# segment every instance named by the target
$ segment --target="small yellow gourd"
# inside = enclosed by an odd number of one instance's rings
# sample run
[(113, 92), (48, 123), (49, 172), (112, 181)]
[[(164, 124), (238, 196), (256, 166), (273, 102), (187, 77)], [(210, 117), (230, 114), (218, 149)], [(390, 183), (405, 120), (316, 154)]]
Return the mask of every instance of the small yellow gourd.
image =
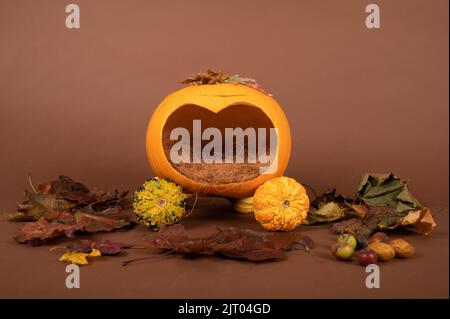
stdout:
[(133, 200), (133, 207), (136, 219), (144, 224), (148, 228), (155, 231), (158, 231), (161, 225), (171, 225), (179, 222), (185, 212), (186, 199), (191, 196), (184, 194), (182, 187), (169, 180), (156, 177), (146, 182), (135, 192)]

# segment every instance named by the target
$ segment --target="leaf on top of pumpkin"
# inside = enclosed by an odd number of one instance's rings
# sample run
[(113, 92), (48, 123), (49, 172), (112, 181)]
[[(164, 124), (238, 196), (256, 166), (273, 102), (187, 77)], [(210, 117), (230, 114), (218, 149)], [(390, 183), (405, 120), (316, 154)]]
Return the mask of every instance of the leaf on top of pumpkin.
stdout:
[(224, 83), (225, 81), (228, 77), (228, 75), (220, 70), (216, 72), (209, 69), (205, 72), (199, 72), (190, 76), (181, 82), (182, 84), (201, 85), (209, 84)]
[(186, 79), (180, 82), (183, 84), (200, 85), (208, 85), (213, 84), (224, 83), (239, 84), (254, 88), (266, 94), (271, 95), (264, 91), (260, 86), (255, 79), (238, 75), (229, 75), (220, 70), (216, 72), (209, 69), (205, 72), (199, 72), (190, 76)]
[(288, 250), (294, 243), (301, 244), (307, 249), (311, 247), (312, 241), (306, 236), (298, 232), (278, 233), (267, 233), (233, 227), (223, 228), (217, 228), (216, 232), (207, 237), (201, 238), (189, 238), (185, 229), (180, 223), (172, 226), (163, 226), (158, 233), (153, 235), (151, 239), (145, 242), (145, 246), (149, 248), (157, 248), (172, 251), (175, 253), (189, 255), (217, 255), (234, 259), (240, 259), (252, 261), (263, 261), (283, 258), (285, 255), (284, 251)]

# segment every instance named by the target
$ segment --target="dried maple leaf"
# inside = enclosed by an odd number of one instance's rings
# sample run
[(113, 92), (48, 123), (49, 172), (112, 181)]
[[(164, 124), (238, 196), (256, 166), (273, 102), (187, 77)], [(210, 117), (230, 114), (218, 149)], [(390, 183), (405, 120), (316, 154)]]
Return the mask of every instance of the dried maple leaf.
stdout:
[(293, 244), (301, 240), (309, 244), (313, 242), (310, 239), (298, 232), (280, 233), (268, 233), (232, 227), (224, 228), (217, 228), (216, 232), (207, 237), (201, 238), (189, 238), (183, 226), (179, 224), (167, 227), (162, 227), (158, 233), (145, 243), (145, 247), (168, 250), (176, 253), (188, 255), (217, 255), (234, 259), (240, 259), (252, 261), (263, 261), (283, 258), (285, 255), (284, 251), (288, 250)]
[(92, 251), (88, 253), (81, 252), (77, 251), (69, 251), (62, 255), (59, 260), (63, 262), (65, 262), (80, 265), (84, 265), (88, 264), (87, 256), (88, 257), (97, 257), (101, 256), (101, 255), (100, 251), (96, 249), (92, 249)]

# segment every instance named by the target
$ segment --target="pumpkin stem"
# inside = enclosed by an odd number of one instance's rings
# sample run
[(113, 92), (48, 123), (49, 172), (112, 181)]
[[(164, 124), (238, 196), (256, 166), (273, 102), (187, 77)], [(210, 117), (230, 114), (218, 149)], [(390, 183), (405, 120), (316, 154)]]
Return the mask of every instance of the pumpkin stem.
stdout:
[(181, 82), (182, 84), (197, 85), (207, 85), (224, 83), (239, 84), (248, 86), (256, 89), (266, 94), (271, 95), (264, 91), (259, 85), (255, 79), (241, 76), (239, 75), (230, 75), (220, 70), (216, 72), (209, 69), (205, 72), (199, 72), (190, 76)]
[(289, 208), (290, 207), (290, 203), (289, 200), (283, 200), (282, 204), (284, 208)]

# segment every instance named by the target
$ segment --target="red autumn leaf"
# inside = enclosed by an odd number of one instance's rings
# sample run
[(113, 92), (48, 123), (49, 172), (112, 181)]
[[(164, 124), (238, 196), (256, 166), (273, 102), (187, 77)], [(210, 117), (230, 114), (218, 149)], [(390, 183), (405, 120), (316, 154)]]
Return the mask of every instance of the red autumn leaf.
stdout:
[(172, 251), (176, 253), (188, 255), (218, 255), (234, 259), (242, 259), (252, 261), (263, 261), (283, 258), (285, 255), (284, 251), (288, 250), (290, 246), (301, 240), (309, 239), (303, 242), (313, 243), (309, 238), (298, 232), (282, 233), (268, 233), (232, 227), (224, 228), (218, 228), (215, 233), (207, 237), (201, 238), (189, 238), (183, 226), (179, 224), (161, 228), (158, 234), (153, 235), (153, 237), (145, 243), (146, 247), (162, 249)]
[(81, 226), (76, 224), (73, 225), (49, 222), (43, 217), (35, 222), (29, 222), (20, 228), (19, 229), (17, 235), (13, 238), (20, 243), (39, 244), (48, 239), (60, 237), (72, 237), (74, 232), (80, 229)]
[(67, 250), (70, 251), (78, 252), (89, 253), (92, 251), (92, 248), (95, 243), (92, 241), (86, 239), (82, 239), (77, 241), (69, 243), (66, 247)]
[(113, 242), (109, 240), (103, 240), (96, 244), (95, 243), (95, 248), (99, 250), (102, 255), (115, 255), (119, 253), (124, 249), (127, 249), (132, 247), (132, 245), (119, 242)]
[(119, 216), (123, 219), (116, 219), (89, 213), (79, 212), (72, 214), (63, 211), (57, 218), (50, 222), (42, 217), (37, 222), (28, 222), (18, 230), (18, 232), (14, 239), (20, 243), (30, 243), (34, 245), (42, 244), (49, 239), (60, 237), (73, 237), (75, 232), (86, 232), (90, 233), (103, 232), (107, 232), (130, 225), (133, 221), (131, 211), (127, 219), (125, 213)]
[(99, 251), (101, 255), (115, 255), (119, 253), (124, 249), (131, 248), (132, 245), (119, 242), (113, 242), (109, 240), (103, 240), (97, 243), (86, 239), (82, 239), (75, 242), (69, 243), (66, 247), (67, 250), (77, 252), (90, 253), (94, 248)]

